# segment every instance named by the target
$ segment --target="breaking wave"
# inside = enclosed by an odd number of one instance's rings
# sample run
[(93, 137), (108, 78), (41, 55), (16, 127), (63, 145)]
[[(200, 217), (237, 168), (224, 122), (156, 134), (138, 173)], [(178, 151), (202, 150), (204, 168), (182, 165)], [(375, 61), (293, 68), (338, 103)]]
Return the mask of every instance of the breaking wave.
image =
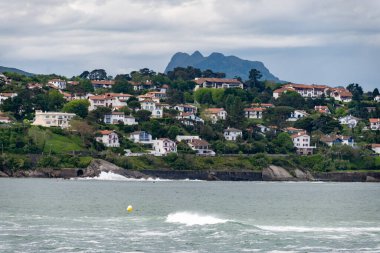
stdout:
[(76, 178), (74, 179), (85, 180), (95, 180), (114, 181), (173, 181), (168, 179), (152, 178), (143, 178), (139, 179), (135, 178), (130, 178), (111, 172), (107, 172), (103, 171), (96, 177), (92, 177)]
[(187, 226), (200, 225), (200, 226), (205, 225), (209, 225), (220, 224), (228, 222), (229, 220), (217, 218), (217, 217), (209, 215), (203, 215), (195, 213), (187, 212), (176, 212), (168, 215), (166, 219), (166, 222), (171, 223), (176, 223), (183, 224)]

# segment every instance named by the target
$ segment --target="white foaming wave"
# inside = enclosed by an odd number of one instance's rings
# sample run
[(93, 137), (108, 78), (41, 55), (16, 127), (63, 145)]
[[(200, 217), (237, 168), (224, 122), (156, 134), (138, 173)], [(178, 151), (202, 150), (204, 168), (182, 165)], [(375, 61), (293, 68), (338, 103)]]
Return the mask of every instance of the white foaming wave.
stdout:
[(275, 232), (332, 232), (351, 233), (372, 232), (380, 232), (380, 227), (315, 227), (293, 226), (256, 226), (260, 229)]
[(166, 179), (156, 178), (131, 178), (123, 176), (119, 174), (114, 173), (110, 171), (109, 172), (101, 171), (101, 172), (98, 177), (93, 177), (73, 178), (70, 179), (74, 180), (92, 180), (111, 181), (134, 181), (153, 182), (167, 182), (176, 181), (201, 182), (204, 180), (189, 180), (191, 179), (177, 180)]
[(114, 173), (110, 171), (109, 172), (101, 171), (101, 172), (98, 176), (94, 177), (74, 178), (72, 179), (85, 180), (94, 180), (113, 181), (173, 181), (168, 179), (152, 178), (139, 178), (141, 179), (134, 178), (130, 178), (123, 176), (119, 174)]
[(176, 212), (168, 215), (166, 219), (166, 222), (171, 223), (176, 223), (183, 224), (187, 226), (200, 225), (200, 226), (205, 225), (209, 225), (220, 224), (228, 222), (229, 220), (217, 218), (217, 217), (209, 215), (203, 215), (195, 213), (187, 212)]

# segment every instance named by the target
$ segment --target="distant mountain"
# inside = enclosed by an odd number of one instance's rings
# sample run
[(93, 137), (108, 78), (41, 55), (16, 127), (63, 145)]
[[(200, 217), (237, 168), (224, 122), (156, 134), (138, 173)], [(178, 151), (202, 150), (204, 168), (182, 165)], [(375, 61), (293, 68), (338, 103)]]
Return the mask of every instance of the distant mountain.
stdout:
[(26, 72), (24, 71), (19, 69), (7, 67), (0, 66), (0, 73), (7, 72), (11, 72), (21, 74), (27, 76), (31, 76), (36, 75), (28, 72)]
[(254, 61), (244, 60), (239, 58), (235, 56), (225, 56), (220, 53), (213, 53), (207, 57), (204, 57), (199, 51), (195, 51), (192, 55), (185, 53), (179, 52), (174, 54), (166, 68), (165, 73), (177, 67), (186, 67), (191, 66), (203, 70), (210, 69), (215, 72), (221, 72), (225, 73), (227, 78), (232, 78), (236, 76), (240, 77), (244, 80), (248, 80), (249, 72), (252, 69), (256, 69), (260, 71), (262, 75), (262, 80), (268, 80), (278, 82), (281, 80), (275, 76), (266, 68), (262, 62), (258, 61)]

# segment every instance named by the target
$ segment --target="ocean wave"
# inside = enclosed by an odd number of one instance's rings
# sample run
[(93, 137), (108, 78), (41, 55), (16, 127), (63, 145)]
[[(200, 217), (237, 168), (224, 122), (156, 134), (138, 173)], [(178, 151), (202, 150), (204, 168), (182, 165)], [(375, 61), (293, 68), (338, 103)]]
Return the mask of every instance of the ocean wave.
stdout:
[(351, 233), (372, 232), (380, 232), (380, 227), (315, 227), (295, 226), (256, 226), (260, 229), (273, 232), (322, 232), (333, 233), (337, 232), (346, 233)]
[(204, 215), (196, 213), (188, 212), (176, 212), (168, 215), (166, 219), (166, 222), (171, 223), (176, 223), (183, 224), (187, 226), (200, 225), (200, 226), (205, 225), (209, 225), (220, 224), (224, 223), (229, 222), (229, 220), (218, 218), (214, 216), (208, 215)]
[(109, 172), (101, 171), (102, 172), (98, 175), (100, 176), (93, 177), (73, 178), (71, 179), (78, 180), (92, 180), (111, 181), (173, 181), (168, 179), (152, 178), (141, 178), (139, 179), (135, 178), (131, 178), (123, 176), (119, 174), (114, 173), (110, 171)]
[(180, 181), (192, 181), (190, 182), (199, 181), (203, 181), (201, 180), (189, 180), (191, 179), (177, 180), (166, 179), (156, 178), (139, 178), (141, 179), (125, 177), (119, 174), (114, 173), (110, 171), (110, 172), (101, 171), (101, 173), (96, 177), (90, 177), (74, 178), (70, 178), (73, 180), (91, 180), (110, 181), (135, 181), (140, 182), (138, 181), (149, 182), (161, 182)]

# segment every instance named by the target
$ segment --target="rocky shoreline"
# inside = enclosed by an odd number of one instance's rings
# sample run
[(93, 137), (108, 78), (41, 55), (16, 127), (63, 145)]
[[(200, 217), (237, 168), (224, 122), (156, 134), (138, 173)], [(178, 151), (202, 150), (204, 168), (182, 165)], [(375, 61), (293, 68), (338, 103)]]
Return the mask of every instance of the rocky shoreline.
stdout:
[(112, 172), (130, 178), (142, 179), (143, 178), (154, 178), (180, 180), (188, 179), (193, 180), (224, 181), (313, 181), (336, 182), (380, 182), (380, 172), (325, 172), (327, 173), (318, 172), (312, 173), (307, 171), (303, 171), (299, 169), (290, 170), (277, 166), (271, 165), (261, 171), (228, 171), (206, 170), (202, 171), (194, 170), (172, 170), (166, 169), (133, 171), (124, 169), (106, 161), (95, 158), (87, 168), (74, 168), (54, 169), (48, 168), (36, 170), (9, 172), (0, 171), (0, 177), (23, 177), (46, 178), (61, 178), (92, 177), (98, 176), (102, 171), (107, 172)]

